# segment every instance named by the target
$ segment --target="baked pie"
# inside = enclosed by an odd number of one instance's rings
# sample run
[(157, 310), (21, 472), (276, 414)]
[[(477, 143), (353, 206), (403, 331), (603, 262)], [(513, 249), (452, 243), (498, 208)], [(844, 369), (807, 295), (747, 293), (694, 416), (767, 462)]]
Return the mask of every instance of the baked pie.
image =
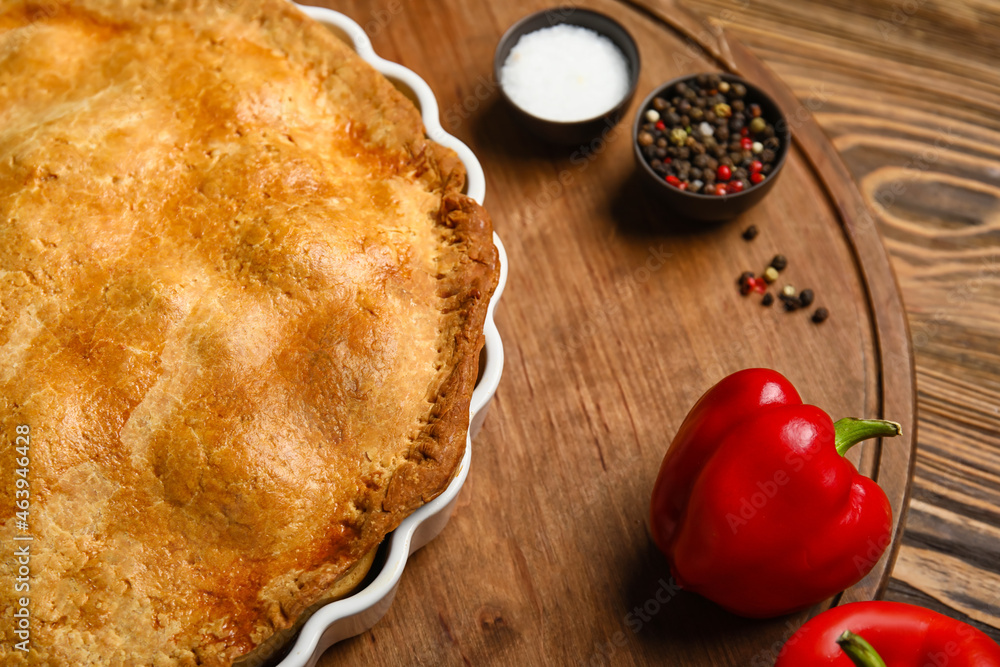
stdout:
[[(362, 579), (378, 543), (410, 512), (445, 489), (463, 456), (486, 308), (499, 274), (489, 217), (462, 192), (465, 171), (454, 153), (426, 138), (419, 113), (391, 84), (324, 28), (281, 0), (234, 2), (223, 0), (1, 0), (0, 5), (0, 414), (4, 557), (0, 566), (2, 665), (259, 665), (318, 602), (347, 592)], [(29, 550), (29, 588), (21, 589), (15, 548)], [(28, 646), (17, 632), (22, 599), (30, 616)]]

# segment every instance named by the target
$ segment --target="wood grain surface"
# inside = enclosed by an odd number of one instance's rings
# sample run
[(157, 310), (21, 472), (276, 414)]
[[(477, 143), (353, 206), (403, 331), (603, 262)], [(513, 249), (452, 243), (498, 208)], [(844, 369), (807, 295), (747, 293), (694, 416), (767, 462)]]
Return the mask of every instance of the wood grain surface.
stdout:
[(930, 607), (975, 625), (1000, 642), (1000, 74), (995, 66), (1000, 52), (1000, 3), (972, 1), (880, 0), (863, 1), (681, 0), (683, 4), (749, 47), (795, 91), (834, 143), (870, 205), (902, 289), (915, 350), (919, 420), (917, 456), (911, 503), (899, 554), (886, 597)]
[[(915, 497), (888, 596), (933, 606), (988, 629), (997, 627), (997, 527), (998, 415), (996, 215), (995, 117), (997, 87), (977, 83), (980, 94), (956, 85), (950, 102), (964, 109), (949, 116), (939, 91), (956, 72), (971, 83), (988, 81), (988, 57), (963, 62), (959, 47), (985, 49), (988, 41), (974, 36), (979, 7), (944, 23), (920, 14), (945, 12), (939, 6), (874, 4), (701, 3), (690, 8), (713, 21), (711, 30), (668, 2), (585, 2), (620, 19), (640, 42), (644, 65), (637, 98), (673, 75), (728, 64), (768, 78), (750, 51), (761, 55), (793, 88), (785, 109), (810, 111), (833, 138), (875, 215), (852, 198), (840, 161), (797, 148), (770, 198), (738, 222), (695, 232), (669, 227), (670, 216), (651, 203), (633, 181), (626, 123), (584, 153), (548, 148), (524, 134), (498, 99), (490, 68), (493, 47), (507, 25), (545, 4), (359, 0), (335, 6), (365, 26), (379, 54), (421, 73), (438, 95), (444, 127), (466, 141), (485, 163), (488, 205), (511, 256), (511, 277), (497, 317), (507, 348), (507, 368), (494, 408), (475, 444), (472, 473), (453, 521), (440, 537), (412, 558), (391, 611), (374, 630), (330, 649), (320, 664), (767, 664), (805, 614), (769, 622), (742, 622), (671, 586), (665, 563), (649, 542), (645, 507), (660, 458), (690, 404), (727, 372), (753, 364), (780, 368), (811, 401), (836, 415), (880, 413), (885, 378), (908, 372), (907, 358), (879, 358), (877, 317), (892, 319), (894, 289), (884, 275), (863, 277), (882, 251), (873, 232), (882, 231), (903, 286), (915, 342), (922, 413)], [(814, 288), (834, 315), (823, 327), (740, 298), (731, 283), (742, 269), (759, 270), (776, 251), (790, 256), (789, 281)], [(946, 42), (935, 86), (920, 78), (927, 61), (927, 24), (970, 36)], [(711, 49), (702, 53), (663, 27), (672, 21)], [(882, 452), (867, 444), (859, 464), (873, 475)], [(739, 239), (739, 229), (753, 221), (765, 232), (751, 245)], [(877, 593), (882, 577), (877, 573), (853, 592), (855, 598)], [(799, 140), (816, 143), (824, 137), (804, 119)], [(885, 471), (885, 481), (905, 485), (905, 471)], [(887, 327), (898, 350), (906, 329)], [(861, 238), (856, 256), (842, 226)]]

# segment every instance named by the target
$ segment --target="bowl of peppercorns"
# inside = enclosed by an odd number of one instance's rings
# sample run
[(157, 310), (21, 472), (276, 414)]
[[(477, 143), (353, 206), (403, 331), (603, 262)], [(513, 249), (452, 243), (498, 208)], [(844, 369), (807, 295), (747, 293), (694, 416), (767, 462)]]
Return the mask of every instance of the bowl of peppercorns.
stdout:
[(718, 221), (735, 217), (760, 201), (773, 186), (787, 155), (790, 139), (788, 124), (776, 103), (758, 87), (734, 75), (719, 73), (700, 73), (671, 80), (654, 90), (639, 107), (633, 129), (634, 151), (640, 174), (653, 192), (665, 205), (686, 218), (701, 221)]

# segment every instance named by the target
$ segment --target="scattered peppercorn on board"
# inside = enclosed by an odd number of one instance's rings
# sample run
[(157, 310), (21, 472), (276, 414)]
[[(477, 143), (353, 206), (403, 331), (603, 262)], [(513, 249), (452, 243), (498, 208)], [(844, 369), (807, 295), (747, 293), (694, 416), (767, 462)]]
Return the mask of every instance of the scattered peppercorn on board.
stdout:
[[(533, 0), (481, 3), (464, 0), (416, 0), (383, 4), (349, 0), (335, 6), (367, 28), (378, 54), (419, 72), (438, 94), (443, 127), (469, 144), (484, 165), (488, 183), (486, 205), (508, 247), (510, 266), (507, 297), (496, 318), (507, 342), (505, 376), (475, 449), (470, 477), (448, 530), (414, 557), (388, 615), (370, 632), (332, 647), (318, 664), (582, 664), (771, 665), (779, 645), (812, 615), (841, 602), (875, 598), (887, 581), (905, 508), (914, 455), (915, 401), (912, 354), (901, 301), (883, 246), (856, 186), (806, 107), (742, 45), (701, 23), (670, 0), (586, 0), (581, 6), (614, 16), (638, 42), (643, 63), (637, 95), (621, 123), (579, 149), (544, 145), (522, 128), (500, 98), (491, 76), (493, 49), (504, 30), (524, 15), (552, 5)], [(839, 596), (800, 614), (764, 621), (740, 619), (677, 587), (649, 535), (648, 502), (663, 454), (688, 410), (703, 392), (733, 370), (755, 366), (774, 368), (792, 380), (806, 402), (824, 406), (834, 419), (847, 416), (893, 419), (904, 426), (901, 438), (856, 446), (849, 457), (885, 489), (894, 510), (894, 543), (868, 576)], [(643, 191), (635, 173), (630, 125), (642, 97), (668, 79), (699, 71), (733, 71), (769, 91), (790, 120), (794, 143), (780, 180), (760, 204), (733, 222), (683, 227)], [(761, 275), (777, 253), (788, 260), (770, 289), (777, 299), (785, 285), (811, 290), (811, 308), (792, 310), (761, 304), (761, 294), (741, 295), (737, 279), (744, 270)], [(746, 521), (767, 509), (767, 487), (747, 500)], [(810, 316), (821, 306), (829, 316), (818, 324)], [(751, 240), (742, 235), (751, 224), (758, 230)]]

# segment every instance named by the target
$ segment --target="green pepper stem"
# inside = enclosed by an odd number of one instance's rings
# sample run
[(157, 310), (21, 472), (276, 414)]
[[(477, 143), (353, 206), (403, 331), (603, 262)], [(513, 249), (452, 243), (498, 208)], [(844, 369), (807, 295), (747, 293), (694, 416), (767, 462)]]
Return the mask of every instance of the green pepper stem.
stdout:
[(886, 664), (873, 647), (864, 639), (860, 636), (846, 629), (843, 634), (836, 640), (838, 644), (845, 653), (857, 667), (886, 667)]
[(895, 422), (883, 420), (869, 420), (850, 418), (844, 418), (835, 422), (835, 443), (838, 453), (843, 456), (851, 447), (860, 442), (875, 437), (890, 437), (902, 434), (901, 424)]

